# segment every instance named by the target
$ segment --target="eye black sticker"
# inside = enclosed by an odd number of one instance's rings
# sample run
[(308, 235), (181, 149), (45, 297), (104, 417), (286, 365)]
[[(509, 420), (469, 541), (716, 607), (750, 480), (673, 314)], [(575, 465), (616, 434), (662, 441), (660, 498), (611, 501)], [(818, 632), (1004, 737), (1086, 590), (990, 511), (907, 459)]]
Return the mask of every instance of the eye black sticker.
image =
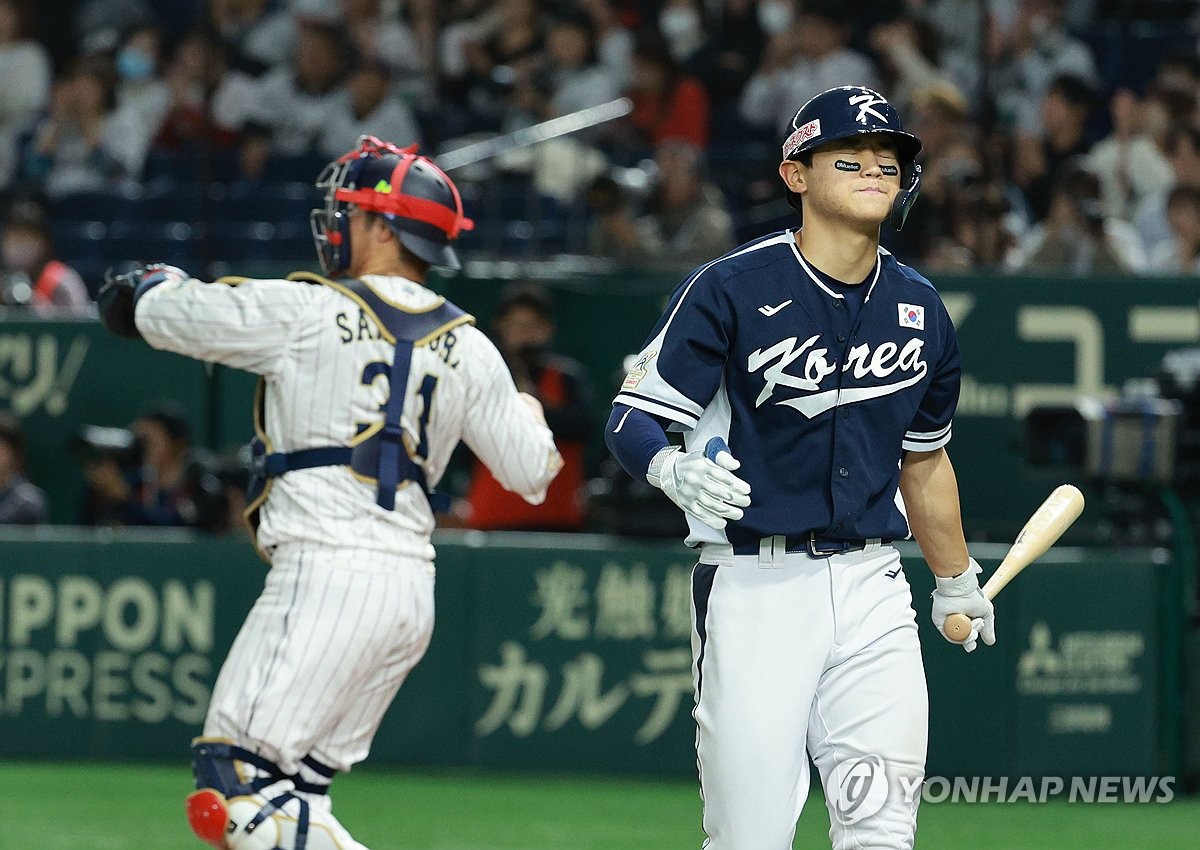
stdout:
[(881, 164), (880, 168), (883, 174), (889, 176), (893, 176), (898, 174), (899, 170), (897, 166)]
[(855, 162), (851, 162), (840, 159), (835, 160), (835, 166), (838, 170), (856, 172), (861, 170), (861, 164)]

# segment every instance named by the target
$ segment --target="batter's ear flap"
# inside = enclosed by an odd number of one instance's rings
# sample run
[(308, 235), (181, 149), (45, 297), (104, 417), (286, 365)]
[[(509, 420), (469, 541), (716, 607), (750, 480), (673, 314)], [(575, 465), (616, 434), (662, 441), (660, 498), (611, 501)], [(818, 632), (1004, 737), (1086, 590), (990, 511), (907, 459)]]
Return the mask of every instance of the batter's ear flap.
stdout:
[(898, 231), (902, 229), (913, 204), (919, 194), (922, 170), (920, 165), (914, 162), (906, 170), (908, 174), (907, 186), (898, 193), (893, 202), (889, 219), (893, 227)]

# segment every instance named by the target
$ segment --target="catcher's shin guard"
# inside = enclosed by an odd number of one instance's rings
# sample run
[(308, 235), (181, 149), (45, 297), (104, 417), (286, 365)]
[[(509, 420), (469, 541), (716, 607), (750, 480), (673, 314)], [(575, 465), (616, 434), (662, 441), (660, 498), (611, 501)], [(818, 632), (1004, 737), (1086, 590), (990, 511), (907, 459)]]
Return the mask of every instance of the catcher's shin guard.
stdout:
[(187, 817), (195, 834), (218, 850), (366, 850), (353, 840), (325, 805), (314, 808), (306, 797), (325, 794), (334, 771), (309, 758), (304, 759), (304, 774), (315, 781), (284, 774), (278, 766), (263, 757), (221, 739), (196, 739), (193, 743), (193, 768), (198, 790), (187, 798)]

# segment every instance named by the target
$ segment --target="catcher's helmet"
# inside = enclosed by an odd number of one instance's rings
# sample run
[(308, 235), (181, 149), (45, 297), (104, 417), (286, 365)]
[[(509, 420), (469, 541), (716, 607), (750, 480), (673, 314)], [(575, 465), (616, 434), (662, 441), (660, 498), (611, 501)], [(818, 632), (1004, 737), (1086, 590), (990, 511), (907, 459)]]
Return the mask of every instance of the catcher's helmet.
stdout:
[[(922, 146), (917, 136), (904, 131), (898, 112), (881, 94), (862, 86), (843, 86), (825, 91), (812, 98), (799, 109), (793, 118), (782, 147), (783, 160), (791, 160), (826, 143), (865, 134), (886, 134), (896, 144), (901, 164), (901, 189), (894, 200), (889, 220), (897, 230), (901, 229), (909, 211), (919, 192), (921, 167), (914, 161)], [(801, 196), (788, 190), (788, 202), (797, 212), (801, 212)]]
[(450, 243), (461, 231), (473, 229), (474, 223), (464, 215), (461, 197), (452, 180), (429, 159), (416, 154), (416, 145), (402, 149), (371, 136), (362, 136), (358, 147), (327, 165), (318, 178), (316, 187), (325, 191), (325, 207), (312, 210), (310, 220), (319, 258), (326, 274), (335, 275), (349, 269), (351, 254), (348, 211), (349, 204), (383, 216), (403, 246), (420, 259), (432, 265), (458, 269), (461, 265)]

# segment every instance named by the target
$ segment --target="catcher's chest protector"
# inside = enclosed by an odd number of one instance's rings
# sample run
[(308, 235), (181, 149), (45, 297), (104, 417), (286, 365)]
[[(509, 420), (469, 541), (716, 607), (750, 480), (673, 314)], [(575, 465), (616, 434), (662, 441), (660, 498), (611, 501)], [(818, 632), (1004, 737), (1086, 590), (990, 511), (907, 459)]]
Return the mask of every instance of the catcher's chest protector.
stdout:
[(388, 510), (394, 509), (396, 488), (406, 481), (416, 482), (427, 495), (435, 511), (440, 509), (444, 498), (429, 491), (422, 468), (414, 461), (411, 452), (421, 455), (424, 447), (405, 445), (401, 422), (412, 354), (415, 347), (427, 344), (458, 325), (472, 323), (475, 319), (450, 302), (443, 300), (424, 312), (411, 312), (390, 304), (362, 281), (354, 279), (331, 280), (305, 271), (290, 275), (289, 279), (330, 286), (357, 303), (376, 323), (396, 351), (389, 372), (390, 391), (381, 425), (361, 432), (350, 445), (317, 447), (284, 452), (274, 452), (265, 429), (265, 380), (260, 380), (254, 404), (255, 436), (251, 444), (252, 452), (246, 514), (252, 529), (257, 531), (259, 511), (267, 499), (273, 479), (294, 470), (324, 466), (349, 466), (357, 476), (377, 485), (377, 504)]

